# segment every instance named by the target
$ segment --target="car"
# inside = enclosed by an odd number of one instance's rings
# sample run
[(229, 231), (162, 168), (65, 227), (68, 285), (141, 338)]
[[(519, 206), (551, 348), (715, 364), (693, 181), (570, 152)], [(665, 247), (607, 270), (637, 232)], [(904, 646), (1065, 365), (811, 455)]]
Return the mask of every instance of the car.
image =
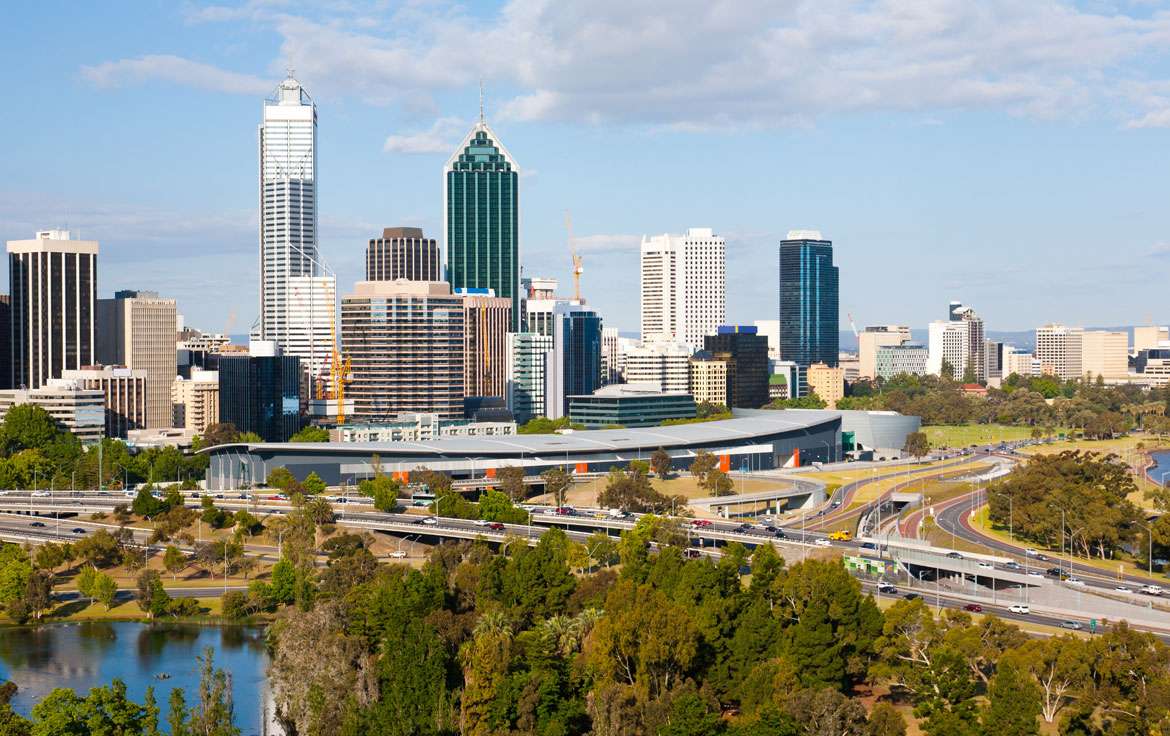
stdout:
[(698, 549), (689, 548), (683, 551), (684, 557), (693, 559), (700, 557), (701, 553)]
[(840, 506), (842, 501), (838, 500), (834, 500), (831, 504), (831, 508), (836, 508)]
[(249, 495), (245, 493), (241, 493), (236, 496), (237, 499), (249, 500)]
[(1065, 580), (1068, 584), (1073, 585), (1084, 587), (1087, 585), (1082, 579), (1076, 578), (1072, 578), (1070, 577)]
[(425, 517), (421, 522), (422, 524), (427, 525), (438, 525), (437, 519), (433, 517)]
[(1045, 574), (1051, 577), (1063, 577), (1063, 571), (1059, 568), (1050, 568), (1045, 571)]
[(712, 526), (712, 521), (705, 519), (696, 519), (691, 522), (692, 526), (699, 527), (703, 527)]
[(1037, 560), (1043, 561), (1047, 561), (1049, 559), (1046, 555), (1042, 554), (1037, 554), (1036, 556)]
[(947, 558), (958, 559), (963, 559), (963, 555), (957, 551), (953, 551), (946, 554)]
[(764, 530), (771, 533), (774, 533), (780, 530), (777, 527), (770, 525), (764, 527)]
[(826, 538), (816, 538), (813, 543), (818, 546), (831, 546), (831, 542)]
[(490, 521), (485, 519), (477, 519), (473, 522), (475, 526), (488, 526), (490, 523)]
[(978, 604), (971, 603), (963, 606), (963, 611), (974, 612), (982, 612), (982, 607)]
[(1130, 594), (1134, 592), (1132, 589), (1126, 586), (1115, 586), (1115, 592)]
[(911, 600), (920, 599), (923, 597), (916, 593), (908, 593), (903, 596), (905, 600)]
[(87, 530), (79, 527), (71, 530), (71, 533), (76, 534), (83, 534), (87, 533)]
[(1159, 596), (1163, 593), (1162, 589), (1156, 586), (1152, 585), (1145, 585), (1141, 588), (1141, 592), (1144, 594)]
[(1030, 607), (1025, 604), (1014, 604), (1008, 607), (1009, 612), (1019, 614), (1030, 614)]
[(75, 500), (74, 501), (70, 501), (69, 505), (81, 505), (83, 504), (79, 501)]
[(896, 587), (892, 584), (883, 581), (876, 584), (878, 592), (883, 593), (887, 593), (892, 594), (897, 592)]
[(777, 530), (774, 534), (775, 538), (783, 539), (787, 539), (788, 535), (782, 530)]
[(43, 522), (37, 521), (30, 523), (30, 527), (41, 528), (45, 527), (46, 526)]
[(860, 545), (862, 549), (876, 549), (876, 545), (872, 542), (864, 542)]
[(559, 515), (565, 515), (572, 516), (576, 515), (576, 511), (569, 507), (559, 507), (555, 509), (554, 508), (553, 513)]
[(402, 550), (397, 550), (390, 552), (388, 556), (393, 559), (403, 559), (407, 557), (407, 553)]
[(1028, 577), (1041, 578), (1042, 580), (1045, 576), (1041, 573), (1037, 571), (1029, 571), (1027, 574)]
[(1008, 562), (1004, 563), (1003, 567), (1007, 569), (1017, 570), (1022, 569), (1022, 566), (1017, 563), (1013, 561)]
[(488, 528), (494, 531), (501, 531), (505, 529), (504, 524), (498, 522), (494, 522), (490, 524)]
[(994, 569), (994, 564), (987, 562), (979, 562), (978, 565), (980, 568), (987, 569)]
[(739, 531), (744, 532), (752, 530), (752, 525), (748, 523), (743, 523), (736, 529)]
[(1029, 556), (1038, 556), (1038, 551), (1034, 548), (1030, 548), (1030, 547), (1025, 549), (1025, 554)]
[(1062, 628), (1072, 630), (1081, 630), (1082, 626), (1079, 622), (1068, 620), (1061, 622), (1060, 627)]
[(40, 490), (32, 492), (31, 496), (36, 497), (47, 497), (51, 495), (50, 491)]
[(268, 496), (265, 500), (272, 501), (278, 501), (283, 500), (278, 496)]
[(610, 518), (608, 514), (606, 514), (598, 512), (593, 514), (592, 517), (596, 519), (605, 519)]

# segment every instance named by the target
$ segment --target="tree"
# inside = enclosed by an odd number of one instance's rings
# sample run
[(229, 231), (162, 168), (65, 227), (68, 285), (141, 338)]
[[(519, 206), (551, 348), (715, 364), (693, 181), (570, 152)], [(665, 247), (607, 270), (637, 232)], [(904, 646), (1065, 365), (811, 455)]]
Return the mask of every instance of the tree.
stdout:
[(885, 702), (879, 702), (870, 710), (865, 736), (905, 736), (908, 728), (904, 717), (894, 706)]
[(290, 484), (296, 480), (295, 476), (285, 467), (281, 466), (272, 469), (269, 473), (266, 483), (267, 487), (283, 490)]
[(568, 489), (572, 482), (572, 476), (565, 471), (563, 467), (558, 466), (541, 472), (541, 476), (545, 483), (545, 492), (555, 499), (560, 499), (563, 492)]
[[(653, 489), (645, 475), (632, 468), (623, 469), (615, 468), (609, 474), (606, 487), (598, 499), (599, 504), (605, 507), (640, 513), (652, 513), (659, 514), (671, 509), (672, 499)], [(681, 497), (675, 497), (684, 505), (686, 500)]]
[(326, 490), (326, 484), (314, 470), (304, 481), (305, 492), (315, 495), (322, 493)]
[(918, 431), (907, 434), (903, 451), (911, 455), (917, 459), (930, 453), (930, 444), (927, 436), (924, 432)]
[(236, 442), (240, 434), (235, 425), (231, 423), (211, 423), (206, 429), (201, 438), (198, 449), (200, 450), (231, 443)]
[(672, 459), (669, 453), (661, 446), (652, 454), (650, 463), (655, 473), (657, 473), (661, 479), (665, 480), (671, 471), (672, 463)]
[(856, 700), (848, 697), (833, 689), (812, 690), (806, 689), (798, 692), (789, 697), (785, 705), (785, 711), (803, 725), (808, 736), (835, 736), (839, 734), (863, 733), (867, 728), (866, 712), (864, 706)]
[(115, 602), (118, 589), (118, 585), (114, 579), (104, 573), (98, 572), (93, 586), (94, 598), (104, 606), (106, 612), (108, 612)]
[(377, 510), (387, 512), (393, 512), (396, 508), (401, 486), (394, 478), (377, 473), (373, 479), (366, 479), (359, 482), (358, 490), (362, 495), (373, 498), (374, 505)]
[(62, 550), (61, 546), (51, 542), (47, 542), (38, 549), (35, 558), (35, 564), (37, 568), (51, 571), (61, 564), (63, 559)]
[(328, 442), (330, 438), (328, 429), (312, 426), (308, 426), (290, 437), (288, 442)]
[(706, 487), (706, 483), (707, 475), (718, 466), (718, 459), (711, 453), (705, 450), (700, 450), (693, 458), (689, 469), (691, 474), (701, 486)]
[(79, 557), (91, 566), (98, 568), (111, 564), (118, 559), (118, 541), (106, 529), (99, 529), (93, 533), (83, 537), (74, 544), (74, 548)]
[(140, 609), (148, 614), (153, 621), (155, 614), (152, 604), (155, 596), (155, 591), (154, 586), (157, 581), (161, 587), (158, 572), (153, 570), (143, 570), (136, 578), (136, 586), (134, 595), (135, 601)]
[(10, 456), (27, 449), (42, 450), (49, 448), (55, 442), (62, 431), (49, 413), (42, 406), (31, 404), (20, 404), (9, 408), (0, 427), (0, 448), (5, 456)]
[(33, 570), (29, 575), (23, 599), (34, 619), (39, 621), (43, 613), (53, 606), (52, 585), (53, 576), (51, 572), (44, 570)]
[(496, 477), (500, 482), (500, 487), (510, 500), (514, 502), (523, 500), (526, 495), (526, 487), (524, 483), (525, 471), (523, 467), (510, 465), (499, 468), (496, 473)]
[(672, 703), (668, 722), (658, 730), (659, 736), (717, 736), (726, 732), (726, 723), (718, 713), (711, 712), (708, 703), (697, 694), (689, 693), (678, 698)]
[(173, 580), (177, 580), (177, 574), (188, 566), (188, 561), (186, 555), (178, 548), (172, 545), (168, 545), (165, 550), (163, 557), (163, 564), (165, 569), (172, 574)]
[(132, 504), (131, 509), (136, 515), (149, 519), (159, 515), (167, 510), (165, 504), (160, 500), (155, 498), (148, 488), (144, 487), (139, 490)]
[(88, 565), (84, 565), (80, 570), (77, 579), (79, 593), (83, 596), (90, 599), (91, 604), (95, 596), (95, 586), (98, 574), (96, 569)]
[(704, 484), (710, 495), (715, 496), (723, 496), (732, 494), (733, 490), (733, 482), (729, 475), (720, 469), (716, 468), (707, 473)]
[(210, 646), (205, 648), (202, 655), (197, 655), (197, 665), (200, 675), (198, 698), (188, 711), (181, 689), (173, 689), (169, 705), (168, 722), (172, 736), (239, 736), (241, 732), (235, 721), (231, 674), (213, 666), (214, 649)]
[(25, 552), (20, 546), (13, 544), (3, 544), (0, 548), (0, 606), (23, 598), (32, 570), (32, 566)]
[(295, 599), (296, 593), (297, 574), (294, 565), (288, 560), (283, 558), (274, 565), (271, 575), (270, 594), (273, 600), (278, 603), (290, 603)]
[(982, 719), (983, 732), (989, 736), (1033, 736), (1040, 733), (1038, 718), (1041, 712), (1041, 693), (1036, 684), (1020, 671), (1023, 664), (1014, 652), (1008, 652), (999, 661), (995, 675), (991, 678), (988, 688), (989, 703), (984, 709)]

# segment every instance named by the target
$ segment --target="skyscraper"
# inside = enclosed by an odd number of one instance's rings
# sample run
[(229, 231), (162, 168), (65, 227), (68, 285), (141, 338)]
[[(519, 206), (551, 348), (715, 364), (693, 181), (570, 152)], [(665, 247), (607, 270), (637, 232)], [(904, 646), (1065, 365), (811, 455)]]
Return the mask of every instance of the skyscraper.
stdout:
[(839, 270), (833, 264), (832, 242), (821, 238), (821, 232), (810, 230), (792, 230), (779, 246), (779, 264), (780, 286), (779, 309), (781, 358), (805, 366), (820, 362), (831, 367), (837, 366), (839, 345), (838, 306)]
[(8, 241), (10, 292), (11, 386), (17, 389), (38, 389), (67, 369), (79, 369), (93, 364), (95, 342), (94, 325), (96, 294), (98, 242), (72, 240), (66, 230), (37, 231), (35, 240)]
[(578, 303), (560, 301), (553, 307), (552, 332), (553, 345), (546, 358), (545, 389), (545, 417), (556, 420), (568, 413), (568, 396), (590, 394), (600, 388), (601, 344), (602, 320), (596, 312)]
[(317, 217), (316, 156), (317, 118), (315, 104), (289, 69), (287, 77), (264, 102), (262, 123), (259, 128), (259, 148), (260, 332), (261, 339), (275, 341), (281, 349), (290, 353), (290, 311), (296, 299), (289, 282), (291, 278), (319, 276), (322, 272), (317, 247)]
[(446, 211), (444, 226), (448, 279), (453, 288), (491, 288), (497, 296), (512, 300), (512, 331), (519, 332), (521, 323), (518, 229), (518, 178), (516, 162), (483, 120), (481, 111), (480, 119), (444, 166), (444, 196)]
[(281, 355), (279, 347), (270, 341), (253, 341), (250, 346), (250, 355), (222, 356), (219, 365), (219, 422), (233, 424), (241, 432), (254, 432), (266, 442), (286, 442), (301, 429), (302, 371), (298, 357)]
[(433, 238), (425, 238), (420, 228), (406, 227), (385, 228), (381, 238), (369, 239), (366, 254), (366, 281), (392, 281), (398, 279), (421, 281), (442, 281), (440, 248)]
[(702, 346), (704, 337), (713, 333), (725, 320), (725, 241), (709, 228), (690, 228), (685, 235), (664, 234), (641, 241), (641, 339), (683, 343), (693, 350)]
[(97, 362), (145, 372), (146, 385), (145, 404), (145, 428), (167, 428), (173, 426), (173, 409), (171, 387), (177, 373), (176, 334), (177, 316), (177, 300), (160, 298), (156, 291), (117, 291), (113, 299), (100, 299), (97, 303)]
[(705, 339), (704, 351), (715, 359), (727, 362), (727, 407), (757, 409), (768, 402), (769, 368), (767, 338), (758, 334), (755, 326), (718, 326), (716, 335), (708, 335)]
[(333, 330), (335, 325), (336, 291), (336, 280), (334, 276), (321, 274), (317, 276), (293, 276), (286, 281), (290, 297), (286, 314), (286, 346), (283, 351), (285, 355), (298, 357), (302, 368), (315, 378), (327, 372), (333, 348)]

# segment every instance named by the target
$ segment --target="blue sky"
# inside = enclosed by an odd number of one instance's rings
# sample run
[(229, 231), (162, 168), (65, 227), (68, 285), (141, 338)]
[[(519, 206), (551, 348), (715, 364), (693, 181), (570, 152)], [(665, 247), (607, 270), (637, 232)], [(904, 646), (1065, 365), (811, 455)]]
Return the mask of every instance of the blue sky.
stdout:
[(841, 309), (863, 325), (893, 322), (925, 327), (955, 298), (977, 309), (991, 330), (1023, 330), (1054, 321), (1093, 326), (1170, 322), (1166, 285), (1170, 264), (1170, 9), (1157, 2), (854, 1), (522, 0), (501, 4), (417, 2), (256, 2), (226, 6), (185, 3), (24, 3), (8, 8), (0, 42), (5, 88), (0, 123), (0, 239), (28, 238), (38, 228), (65, 225), (101, 242), (100, 292), (146, 287), (177, 298), (189, 324), (220, 332), (233, 305), (240, 309), (232, 332), (244, 332), (257, 313), (256, 132), (263, 98), (284, 74), (290, 44), (297, 76), (319, 104), (320, 245), (344, 292), (362, 276), (365, 241), (385, 226), (416, 225), (441, 239), (442, 165), (477, 115), (477, 78), (484, 75), (487, 119), (521, 165), (522, 255), (526, 275), (555, 275), (569, 294), (571, 268), (563, 210), (569, 208), (584, 264), (582, 292), (610, 324), (629, 331), (638, 327), (638, 243), (642, 235), (710, 226), (727, 238), (728, 319), (736, 324), (777, 317), (776, 244), (790, 228), (815, 228), (834, 241), (841, 274)]

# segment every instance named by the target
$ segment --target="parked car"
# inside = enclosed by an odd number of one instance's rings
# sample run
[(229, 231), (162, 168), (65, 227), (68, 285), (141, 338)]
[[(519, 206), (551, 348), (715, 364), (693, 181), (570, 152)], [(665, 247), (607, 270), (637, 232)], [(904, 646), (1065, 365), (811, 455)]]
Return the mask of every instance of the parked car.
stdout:
[(1009, 606), (1008, 610), (1013, 613), (1022, 614), (1030, 614), (1030, 607), (1025, 604), (1014, 604)]
[(982, 612), (982, 608), (980, 605), (971, 603), (973, 604), (966, 604), (963, 608), (964, 611), (975, 612)]
[(1069, 620), (1065, 620), (1060, 624), (1061, 628), (1072, 630), (1078, 630), (1082, 629), (1082, 625), (1078, 622)]

